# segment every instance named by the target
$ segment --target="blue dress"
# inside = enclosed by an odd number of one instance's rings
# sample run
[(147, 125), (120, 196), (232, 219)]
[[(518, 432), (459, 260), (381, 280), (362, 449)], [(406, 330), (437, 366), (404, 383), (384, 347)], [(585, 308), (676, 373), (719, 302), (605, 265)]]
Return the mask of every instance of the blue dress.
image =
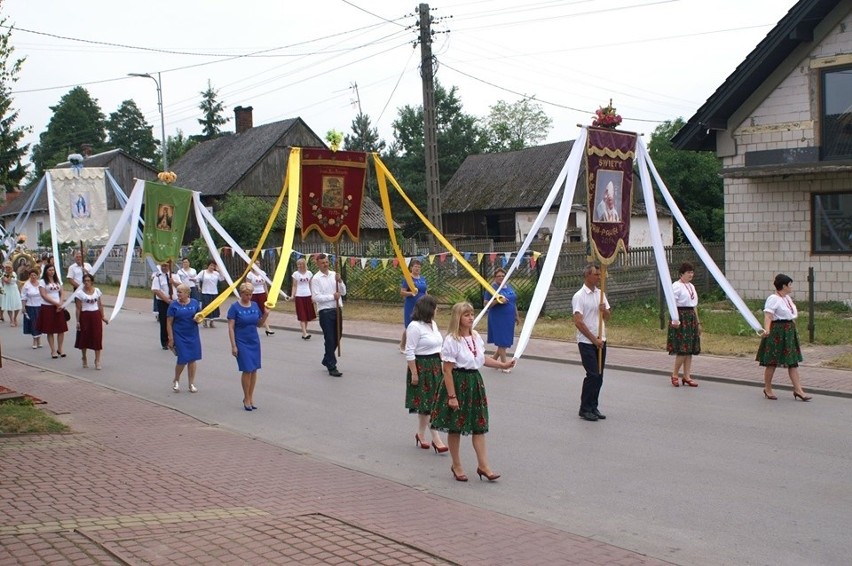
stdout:
[(178, 366), (202, 359), (202, 351), (198, 325), (194, 319), (195, 314), (202, 310), (199, 302), (191, 298), (186, 305), (182, 305), (178, 300), (173, 300), (169, 305), (167, 312), (167, 317), (173, 317), (172, 332)]
[[(412, 277), (412, 280), (417, 290), (417, 294), (414, 296), (408, 296), (404, 298), (404, 327), (407, 328), (411, 321), (414, 307), (417, 300), (426, 294), (427, 290), (427, 283), (425, 277), (421, 276), (419, 277)], [(401, 290), (409, 290), (407, 282), (403, 278), (401, 286)]]
[(262, 316), (260, 309), (257, 304), (253, 302), (247, 307), (243, 307), (239, 302), (235, 302), (230, 307), (227, 314), (227, 320), (234, 320), (234, 335), (237, 348), (237, 361), (239, 371), (249, 373), (253, 372), (261, 368), (261, 351), (257, 325)]
[[(516, 303), (517, 299), (515, 291), (510, 285), (505, 285), (500, 294), (507, 300), (503, 305), (495, 301), (489, 306), (487, 324), (488, 324), (487, 335), (487, 342), (496, 346), (508, 348), (512, 346), (514, 339), (514, 332), (516, 316)], [(486, 292), (483, 294), (486, 305), (490, 299), (491, 294)], [(496, 290), (498, 285), (492, 283), (492, 287)]]

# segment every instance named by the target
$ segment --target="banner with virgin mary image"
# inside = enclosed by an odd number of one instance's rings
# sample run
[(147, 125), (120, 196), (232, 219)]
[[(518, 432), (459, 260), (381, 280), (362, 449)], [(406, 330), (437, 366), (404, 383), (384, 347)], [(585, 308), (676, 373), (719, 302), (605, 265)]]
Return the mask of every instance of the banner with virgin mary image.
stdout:
[(302, 148), (301, 153), (301, 202), (302, 234), (303, 238), (313, 230), (319, 231), (323, 238), (331, 243), (337, 241), (345, 230), (355, 242), (359, 239), (361, 209), (364, 196), (367, 161), (367, 152), (335, 151), (319, 148)]
[(106, 194), (106, 177), (104, 168), (63, 168), (48, 170), (53, 188), (54, 206), (56, 225), (56, 241), (63, 242), (84, 240), (89, 243), (99, 243), (109, 237), (109, 227)]
[(145, 225), (143, 235), (143, 244), (144, 252), (151, 255), (155, 261), (160, 262), (179, 259), (192, 198), (192, 191), (185, 189), (154, 182), (146, 182), (144, 194), (144, 215)]
[(609, 128), (589, 127), (586, 150), (587, 187), (589, 223), (589, 239), (593, 256), (603, 265), (607, 265), (615, 261), (619, 252), (628, 250), (632, 201), (633, 177), (633, 166), (637, 137), (635, 133), (617, 131)]

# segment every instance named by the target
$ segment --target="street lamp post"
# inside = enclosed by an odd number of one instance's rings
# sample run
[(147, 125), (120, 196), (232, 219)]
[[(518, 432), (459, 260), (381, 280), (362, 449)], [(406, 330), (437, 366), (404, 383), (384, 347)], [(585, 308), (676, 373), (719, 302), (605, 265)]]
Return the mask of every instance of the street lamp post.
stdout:
[(161, 74), (158, 72), (156, 77), (148, 73), (129, 73), (128, 76), (137, 77), (143, 77), (152, 79), (156, 84), (161, 125), (161, 129), (162, 147), (161, 145), (162, 157), (163, 171), (168, 171), (167, 142), (165, 132), (165, 126), (161, 82)]

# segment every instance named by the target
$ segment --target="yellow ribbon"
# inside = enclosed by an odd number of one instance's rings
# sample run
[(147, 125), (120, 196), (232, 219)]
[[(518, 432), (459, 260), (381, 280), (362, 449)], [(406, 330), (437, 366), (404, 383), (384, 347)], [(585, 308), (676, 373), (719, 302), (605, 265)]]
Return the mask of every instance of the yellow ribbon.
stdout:
[[(391, 213), (386, 181), (388, 179), (406, 203), (436, 238), (473, 277), (478, 283), (492, 295), (496, 295), (494, 288), (481, 276), (429, 221), (409, 198), (380, 159), (377, 153), (372, 153), (376, 170), (381, 200), (390, 235), (391, 242), (395, 253), (400, 262), (406, 281), (411, 289), (417, 288), (413, 285), (410, 273), (397, 243), (393, 228), (393, 221)], [(498, 303), (502, 297), (497, 295)]]
[[(295, 235), (301, 182), (300, 178), (301, 148), (292, 148), (289, 158), (287, 173), (283, 190), (285, 193), (289, 190), (288, 206), (284, 238), (281, 249), (280, 258), (269, 292), (266, 307), (270, 309), (275, 308), (288, 265), (288, 260), (292, 254), (294, 237)], [(273, 213), (273, 219), (277, 217), (277, 211)]]
[[(262, 251), (263, 245), (268, 236), (277, 217), (287, 191), (289, 177), (292, 170), (294, 170), (292, 166), (294, 162), (294, 152), (296, 153), (295, 162), (296, 164), (295, 171), (298, 171), (298, 163), (300, 152), (299, 148), (292, 148), (282, 189), (270, 215), (259, 241), (251, 257), (246, 269), (240, 277), (235, 279), (233, 283), (210, 303), (210, 304), (195, 316), (195, 321), (200, 322), (205, 318), (214, 310), (219, 307), (244, 279), (251, 270)], [(293, 208), (293, 206), (288, 212), (288, 221)]]

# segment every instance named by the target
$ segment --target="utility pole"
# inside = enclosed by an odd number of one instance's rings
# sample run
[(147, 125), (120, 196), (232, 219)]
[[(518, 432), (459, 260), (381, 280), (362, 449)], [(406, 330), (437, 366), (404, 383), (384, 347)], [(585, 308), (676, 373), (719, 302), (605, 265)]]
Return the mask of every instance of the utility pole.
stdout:
[(432, 19), (429, 14), (429, 4), (421, 3), (418, 8), (420, 29), (421, 62), (420, 66), (423, 94), (424, 136), (426, 193), (427, 197), (427, 217), (439, 232), (443, 233), (441, 214), (442, 213), (438, 161), (436, 120), (434, 94), (434, 59), (431, 48), (432, 40), (432, 34), (431, 27)]

